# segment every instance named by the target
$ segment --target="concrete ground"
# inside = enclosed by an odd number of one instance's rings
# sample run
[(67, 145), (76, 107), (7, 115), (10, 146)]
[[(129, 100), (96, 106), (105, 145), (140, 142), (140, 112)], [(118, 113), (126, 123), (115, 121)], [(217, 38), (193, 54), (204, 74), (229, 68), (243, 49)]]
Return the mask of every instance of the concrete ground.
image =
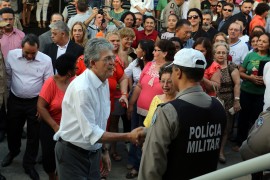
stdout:
[[(12, 164), (10, 166), (6, 167), (1, 167), (1, 172), (7, 179), (8, 180), (30, 180), (29, 176), (24, 173), (24, 169), (22, 167), (22, 159), (25, 147), (26, 141), (27, 140), (22, 139), (22, 146), (21, 150), (22, 152), (14, 159)], [(118, 152), (122, 155), (123, 159), (122, 161), (118, 162), (116, 162), (112, 160), (112, 170), (108, 178), (110, 180), (126, 180), (125, 176), (128, 171), (126, 168), (127, 160), (127, 152), (126, 147), (124, 143), (118, 143)], [(239, 153), (231, 151), (231, 143), (229, 143), (226, 148), (226, 153), (227, 163), (223, 165), (219, 163), (218, 167), (219, 169), (227, 166), (235, 164), (241, 161)], [(0, 143), (0, 161), (1, 163), (4, 157), (8, 152), (7, 143), (5, 138), (5, 142)], [(36, 168), (39, 173), (41, 180), (49, 179), (45, 173), (41, 164), (36, 164)], [(238, 180), (247, 180), (251, 179), (249, 175), (247, 176), (236, 179)]]

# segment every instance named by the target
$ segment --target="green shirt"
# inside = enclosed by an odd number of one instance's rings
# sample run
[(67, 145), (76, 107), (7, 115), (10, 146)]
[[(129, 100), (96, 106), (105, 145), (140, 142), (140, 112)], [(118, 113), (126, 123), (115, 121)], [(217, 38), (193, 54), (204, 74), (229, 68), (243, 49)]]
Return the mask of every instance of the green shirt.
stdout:
[[(256, 52), (252, 52), (248, 54), (247, 54), (242, 65), (242, 67), (246, 69), (246, 71), (245, 73), (250, 76), (255, 68), (258, 70), (259, 70), (259, 67), (260, 61), (270, 61), (270, 56), (266, 55), (267, 56), (261, 56)], [(248, 80), (243, 80), (242, 84), (241, 85), (241, 90), (242, 90), (249, 93), (259, 95), (263, 95), (265, 90), (265, 86), (257, 85)]]
[[(123, 9), (123, 11), (119, 13), (115, 13), (114, 10), (109, 11), (109, 15), (113, 18), (119, 21), (120, 21), (122, 15), (126, 12), (128, 11), (125, 9)], [(109, 25), (114, 25), (114, 23), (110, 22)]]
[(156, 10), (161, 11), (165, 8), (168, 3), (168, 0), (159, 0), (157, 5)]

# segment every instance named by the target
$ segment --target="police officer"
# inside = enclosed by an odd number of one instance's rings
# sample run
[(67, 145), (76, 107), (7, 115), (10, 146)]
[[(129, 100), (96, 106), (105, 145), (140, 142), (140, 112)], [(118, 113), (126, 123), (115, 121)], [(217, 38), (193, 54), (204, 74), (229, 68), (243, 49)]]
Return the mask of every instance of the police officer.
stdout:
[(221, 141), (226, 123), (226, 115), (223, 107), (217, 99), (206, 94), (201, 88), (200, 83), (203, 77), (206, 65), (206, 61), (203, 54), (197, 50), (184, 48), (176, 53), (172, 66), (173, 66), (172, 79), (174, 86), (179, 92), (175, 100), (165, 104), (160, 105), (157, 109), (152, 121), (152, 125), (148, 130), (143, 149), (143, 153), (139, 173), (138, 180), (185, 179), (190, 179), (207, 173), (216, 170), (217, 166)]
[(167, 25), (166, 23), (169, 15), (171, 14), (175, 14), (181, 19), (182, 19), (184, 14), (183, 10), (183, 6), (182, 6), (185, 2), (185, 0), (171, 0), (166, 6), (164, 9), (163, 16), (163, 20), (164, 20), (162, 24), (163, 29), (164, 28), (168, 26)]

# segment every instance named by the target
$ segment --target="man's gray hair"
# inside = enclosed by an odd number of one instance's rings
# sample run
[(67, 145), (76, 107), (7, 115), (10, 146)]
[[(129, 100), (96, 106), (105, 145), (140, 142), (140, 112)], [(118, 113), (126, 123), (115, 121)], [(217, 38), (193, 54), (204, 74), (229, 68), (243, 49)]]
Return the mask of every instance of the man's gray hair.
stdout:
[(65, 32), (66, 35), (69, 36), (69, 29), (67, 25), (64, 21), (58, 21), (56, 22), (51, 24), (49, 27), (52, 29), (58, 30), (62, 32)]
[(113, 45), (108, 41), (104, 38), (95, 38), (88, 40), (88, 41), (85, 47), (84, 54), (84, 62), (87, 68), (91, 67), (90, 65), (90, 61), (96, 61), (100, 60), (101, 51), (102, 52), (108, 50), (113, 50)]
[(211, 10), (209, 9), (205, 9), (203, 10), (202, 11), (202, 15), (204, 15), (209, 14), (211, 17), (211, 22), (213, 18), (213, 14)]

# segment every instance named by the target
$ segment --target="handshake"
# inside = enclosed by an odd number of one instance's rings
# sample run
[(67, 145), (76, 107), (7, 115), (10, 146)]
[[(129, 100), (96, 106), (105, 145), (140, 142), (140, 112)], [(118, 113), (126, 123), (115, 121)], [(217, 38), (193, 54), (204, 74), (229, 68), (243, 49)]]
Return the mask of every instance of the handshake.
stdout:
[(139, 127), (133, 130), (129, 133), (129, 141), (132, 143), (137, 145), (138, 146), (140, 145), (141, 146), (144, 142), (146, 136), (147, 130), (147, 128), (143, 127)]

